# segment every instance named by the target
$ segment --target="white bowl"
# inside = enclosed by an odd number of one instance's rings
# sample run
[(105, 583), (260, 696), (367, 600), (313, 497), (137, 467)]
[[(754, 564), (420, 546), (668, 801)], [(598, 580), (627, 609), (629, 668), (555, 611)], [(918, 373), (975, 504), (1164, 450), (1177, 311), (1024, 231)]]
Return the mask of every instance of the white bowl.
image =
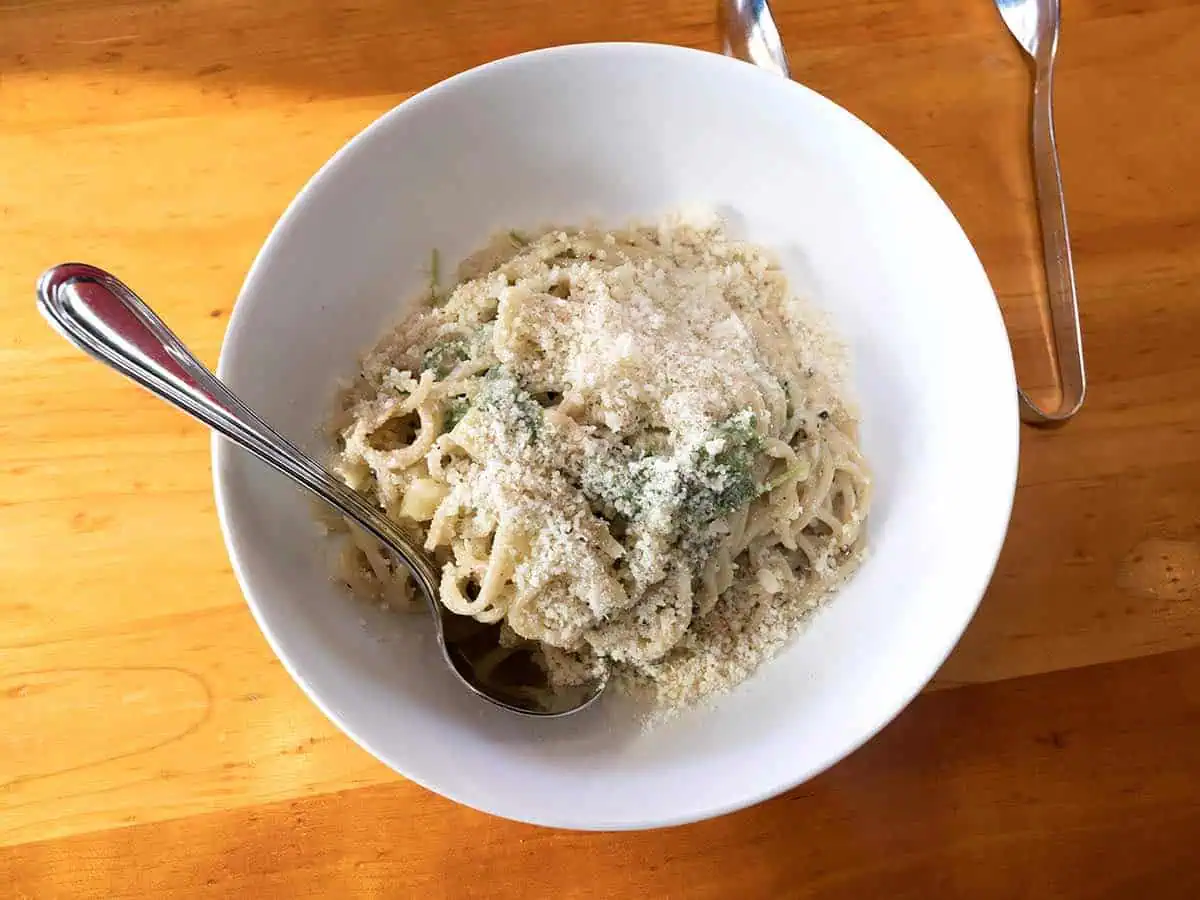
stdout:
[(666, 46), (608, 44), (556, 48), (505, 59), (451, 78), (403, 103), (358, 135), (319, 172), (283, 215), (253, 265), (232, 316), (219, 367), (222, 377), (268, 420), (314, 451), (335, 389), (425, 282), (432, 247), (449, 261), (466, 255), (499, 229), (596, 220), (615, 225), (698, 204), (723, 212), (735, 233), (777, 249), (796, 289), (829, 310), (852, 349), (865, 448), (878, 486), (870, 526), (871, 555), (859, 574), (779, 657), (719, 704), (644, 734), (618, 697), (566, 721), (533, 722), (487, 706), (461, 688), (438, 658), (426, 619), (367, 610), (330, 583), (326, 551), (302, 493), (225, 442), (213, 442), (217, 502), (233, 566), (257, 621), (287, 669), (320, 708), (364, 748), (403, 775), (464, 804), (505, 817), (553, 826), (595, 829), (646, 828), (696, 820), (738, 809), (784, 791), (842, 759), (892, 719), (929, 680), (966, 627), (990, 578), (1008, 522), (1016, 474), (1018, 414), (1011, 354), (995, 299), (980, 263), (951, 213), (913, 166), (861, 121), (811, 90), (718, 55)]

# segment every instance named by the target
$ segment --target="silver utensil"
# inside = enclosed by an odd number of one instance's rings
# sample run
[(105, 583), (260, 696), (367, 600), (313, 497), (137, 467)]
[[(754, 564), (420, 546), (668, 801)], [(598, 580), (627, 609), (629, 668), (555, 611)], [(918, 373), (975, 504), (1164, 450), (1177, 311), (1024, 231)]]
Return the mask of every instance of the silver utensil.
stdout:
[[(1060, 21), (1059, 0), (995, 0), (1002, 17), (1019, 44), (1032, 59), (1035, 72), (1032, 124), (1032, 151), (1054, 342), (1054, 351), (1061, 394), (1057, 407), (1048, 411), (1037, 405), (1024, 390), (1019, 390), (1022, 421), (1036, 425), (1062, 424), (1080, 410), (1087, 390), (1078, 307), (1059, 164), (1054, 135), (1052, 108), (1052, 84)], [(777, 74), (789, 75), (787, 58), (767, 0), (717, 0), (724, 52)]]
[(779, 33), (766, 0), (717, 0), (724, 53), (785, 77), (790, 77), (788, 62)]
[(584, 709), (600, 696), (607, 684), (607, 675), (567, 691), (532, 690), (532, 659), (523, 670), (510, 666), (506, 674), (490, 674), (492, 666), (483, 662), (497, 646), (498, 626), (483, 626), (469, 618), (453, 615), (438, 601), (439, 577), (435, 566), (416, 541), (292, 442), (266, 423), (209, 371), (138, 296), (110, 273), (85, 264), (66, 263), (44, 272), (37, 285), (38, 310), (66, 340), (227, 438), (333, 507), (383, 543), (407, 567), (433, 615), (442, 655), (464, 685), (481, 698), (518, 714), (539, 717), (561, 717)]
[(1032, 61), (1034, 74), (1031, 146), (1042, 238), (1044, 263), (1061, 397), (1056, 408), (1047, 411), (1036, 404), (1021, 390), (1022, 419), (1031, 424), (1059, 424), (1071, 418), (1082, 406), (1087, 391), (1079, 314), (1060, 168), (1054, 133), (1052, 93), (1054, 67), (1061, 21), (1060, 0), (996, 0), (1000, 14), (1012, 35)]

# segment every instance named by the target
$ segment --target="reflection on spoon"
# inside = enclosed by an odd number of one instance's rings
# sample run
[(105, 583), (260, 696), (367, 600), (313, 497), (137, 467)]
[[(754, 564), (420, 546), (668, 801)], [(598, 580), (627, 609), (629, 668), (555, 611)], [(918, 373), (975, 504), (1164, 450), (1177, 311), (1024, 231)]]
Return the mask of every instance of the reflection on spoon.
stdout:
[(462, 682), (475, 694), (497, 706), (529, 717), (560, 717), (576, 712), (595, 702), (608, 684), (607, 670), (592, 680), (568, 690), (550, 690), (544, 667), (537, 665), (535, 645), (512, 648), (500, 646), (500, 629), (451, 614), (438, 600), (438, 570), (417, 541), (251, 410), (208, 370), (137, 295), (111, 274), (86, 264), (66, 263), (45, 271), (37, 286), (38, 308), (52, 326), (71, 343), (227, 438), (325, 502), (383, 543), (408, 569), (434, 617), (441, 653)]

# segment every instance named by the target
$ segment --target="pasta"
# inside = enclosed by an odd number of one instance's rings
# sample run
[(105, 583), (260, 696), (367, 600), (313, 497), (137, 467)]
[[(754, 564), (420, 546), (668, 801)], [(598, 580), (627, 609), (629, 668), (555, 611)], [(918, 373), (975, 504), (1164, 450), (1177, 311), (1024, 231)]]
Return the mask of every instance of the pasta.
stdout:
[[(815, 312), (789, 295), (784, 275), (763, 249), (728, 239), (719, 220), (673, 221), (611, 233), (588, 229), (554, 229), (529, 237), (510, 231), (463, 264), (453, 290), (431, 286), (426, 302), (365, 358), (360, 378), (346, 391), (334, 420), (336, 474), (398, 520), (420, 529), (442, 570), (440, 601), (452, 612), (502, 626), (510, 642), (536, 641), (553, 682), (586, 678), (601, 662), (614, 668), (620, 683), (668, 706), (688, 705), (743, 678), (781, 646), (807, 615), (853, 570), (862, 554), (871, 480), (857, 445), (855, 417), (842, 396), (844, 356)], [(357, 589), (399, 604), (410, 601), (405, 577), (363, 534), (353, 535), (350, 583)]]

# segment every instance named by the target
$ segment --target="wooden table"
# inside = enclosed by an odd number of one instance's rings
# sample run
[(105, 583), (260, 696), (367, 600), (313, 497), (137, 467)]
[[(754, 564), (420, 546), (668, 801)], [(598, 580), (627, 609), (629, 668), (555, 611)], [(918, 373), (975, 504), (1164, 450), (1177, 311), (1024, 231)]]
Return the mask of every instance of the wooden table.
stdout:
[[(812, 783), (742, 814), (653, 834), (597, 835), (556, 832), (496, 820), (458, 807), (397, 777), (344, 738), (290, 682), (251, 621), (222, 550), (210, 488), (208, 434), (71, 349), (36, 318), (31, 287), (45, 266), (73, 257), (106, 265), (143, 290), (205, 359), (214, 362), (231, 303), (251, 258), (284, 204), (328, 155), (374, 117), (419, 89), (470, 65), (537, 46), (600, 39), (642, 39), (716, 48), (712, 0), (458, 0), (402, 4), (378, 0), (0, 0), (0, 759), (0, 886), (0, 895), (35, 898), (196, 896), (1013, 898), (1020, 897), (1200, 897), (1200, 153), (1200, 2), (1192, 0), (1069, 0), (1056, 105), (1091, 377), (1091, 396), (1079, 420), (1055, 433), (1024, 431), (1020, 483), (1009, 542), (981, 611), (933, 687), (869, 745)], [(918, 165), (957, 214), (982, 257), (1006, 311), (1023, 379), (1044, 383), (1037, 236), (1025, 148), (1026, 69), (989, 0), (776, 0), (796, 77), (861, 115)]]

